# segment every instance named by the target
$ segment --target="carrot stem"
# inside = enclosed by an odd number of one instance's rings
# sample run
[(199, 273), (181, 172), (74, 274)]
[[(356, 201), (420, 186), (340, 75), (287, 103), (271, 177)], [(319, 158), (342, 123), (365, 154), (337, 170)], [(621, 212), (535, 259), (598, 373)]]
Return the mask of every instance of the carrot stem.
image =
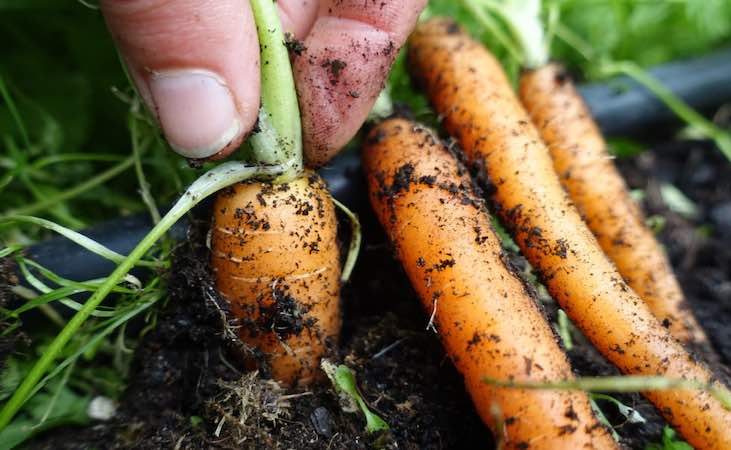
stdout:
[(150, 186), (147, 180), (142, 167), (142, 162), (141, 158), (143, 151), (139, 136), (138, 121), (136, 116), (140, 108), (140, 102), (137, 98), (133, 104), (132, 110), (127, 121), (131, 136), (131, 144), (133, 151), (135, 172), (138, 180), (140, 194), (144, 203), (147, 207), (150, 213), (153, 223), (158, 223), (161, 218), (160, 213), (155, 201), (150, 192)]
[(273, 0), (250, 0), (256, 24), (261, 52), (261, 105), (258, 124), (260, 131), (249, 138), (256, 161), (265, 164), (283, 164), (288, 160), (291, 166), (278, 182), (287, 182), (295, 178), (302, 172), (303, 164), (301, 126), (300, 115), (289, 56), (285, 44), (285, 39)]
[(468, 10), (480, 24), (487, 29), (506, 50), (510, 55), (510, 56), (521, 64), (523, 60), (523, 55), (520, 49), (515, 44), (509, 35), (502, 29), (497, 21), (483, 10), (480, 6), (471, 0), (460, 0), (464, 8)]
[[(489, 0), (462, 0), (463, 5), (473, 14), (478, 21), (489, 30), (521, 65), (527, 68), (540, 67), (548, 62), (548, 40), (541, 19), (541, 0), (505, 0), (501, 1)], [(484, 8), (499, 19), (507, 26), (509, 37), (498, 27), (493, 18), (486, 14)], [(553, 15), (557, 14), (554, 7)]]

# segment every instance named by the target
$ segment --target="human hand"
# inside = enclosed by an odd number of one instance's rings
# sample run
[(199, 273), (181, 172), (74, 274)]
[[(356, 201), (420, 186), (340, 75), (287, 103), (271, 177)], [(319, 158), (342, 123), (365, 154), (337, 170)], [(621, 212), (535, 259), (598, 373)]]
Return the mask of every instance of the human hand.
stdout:
[[(255, 25), (248, 0), (101, 0), (101, 9), (138, 91), (157, 119), (171, 147), (179, 154), (193, 159), (222, 158), (234, 151), (251, 131), (257, 119), (260, 102), (260, 80), (259, 49)], [(277, 4), (284, 31), (292, 34), (297, 41), (291, 56), (301, 112), (305, 158), (309, 165), (323, 165), (351, 139), (366, 118), (380, 91), (393, 61), (426, 4), (426, 0), (277, 0)]]

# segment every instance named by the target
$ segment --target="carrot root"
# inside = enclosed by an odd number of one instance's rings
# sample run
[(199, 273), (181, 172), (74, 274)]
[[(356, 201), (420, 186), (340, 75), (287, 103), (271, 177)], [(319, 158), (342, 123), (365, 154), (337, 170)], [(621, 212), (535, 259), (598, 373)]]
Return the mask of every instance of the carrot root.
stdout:
[[(219, 292), (230, 302), (232, 314), (240, 319), (239, 337), (256, 351), (259, 369), (285, 385), (305, 386), (320, 376), (319, 360), (336, 345), (340, 327), (339, 304), (340, 267), (336, 237), (336, 220), (333, 204), (322, 180), (315, 174), (306, 175), (292, 182), (278, 185), (263, 183), (238, 184), (219, 193), (214, 208), (214, 221), (211, 234), (211, 260)], [(248, 364), (253, 366), (255, 361), (251, 359)]]
[[(569, 316), (600, 352), (625, 374), (659, 376), (692, 380), (702, 384), (711, 382), (712, 376), (707, 368), (693, 359), (652, 314), (647, 305), (624, 281), (602, 250), (561, 186), (548, 151), (519, 101), (497, 60), (481, 45), (467, 36), (453, 21), (442, 19), (433, 19), (419, 25), (411, 38), (409, 60), (415, 74), (421, 79), (435, 108), (444, 118), (444, 126), (460, 143), (470, 163), (482, 165), (491, 185), (491, 194), (502, 220), (508, 225), (522, 252), (541, 276), (549, 291)], [(643, 393), (695, 448), (712, 449), (731, 448), (731, 415), (718, 400), (707, 392), (674, 389)]]
[(671, 265), (653, 234), (645, 225), (642, 213), (630, 196), (625, 183), (612, 161), (606, 148), (606, 144), (587, 107), (560, 65), (549, 64), (540, 68), (523, 72), (520, 82), (520, 98), (550, 152), (555, 170), (568, 193), (602, 248), (631, 288), (647, 303), (651, 311), (676, 339), (692, 346), (708, 347), (707, 337), (686, 304), (683, 293), (673, 273)]
[(617, 448), (608, 432), (594, 417), (587, 394), (579, 391), (534, 390), (503, 388), (485, 383), (482, 377), (529, 381), (558, 381), (572, 378), (570, 366), (552, 331), (526, 286), (506, 266), (500, 242), (491, 227), (483, 202), (474, 195), (470, 179), (447, 149), (425, 128), (403, 119), (391, 119), (375, 127), (366, 142), (363, 158), (372, 205), (394, 246), (408, 276), (453, 362), (464, 377), (466, 386), (483, 421), (490, 426), (505, 448), (520, 449), (593, 448), (602, 449)]

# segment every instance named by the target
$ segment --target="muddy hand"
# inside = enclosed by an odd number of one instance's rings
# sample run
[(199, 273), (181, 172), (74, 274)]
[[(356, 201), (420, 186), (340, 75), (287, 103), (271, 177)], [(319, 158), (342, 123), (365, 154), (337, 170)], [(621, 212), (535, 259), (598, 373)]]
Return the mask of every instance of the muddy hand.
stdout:
[[(260, 90), (259, 51), (255, 26), (248, 0), (101, 0), (101, 9), (140, 94), (155, 115), (167, 139), (175, 151), (188, 158), (222, 158), (234, 151), (254, 127), (258, 114)], [(356, 133), (376, 99), (398, 50), (411, 30), (427, 0), (278, 0), (277, 4), (285, 32), (291, 33), (297, 41), (291, 47), (301, 112), (306, 160), (311, 165), (323, 165)]]

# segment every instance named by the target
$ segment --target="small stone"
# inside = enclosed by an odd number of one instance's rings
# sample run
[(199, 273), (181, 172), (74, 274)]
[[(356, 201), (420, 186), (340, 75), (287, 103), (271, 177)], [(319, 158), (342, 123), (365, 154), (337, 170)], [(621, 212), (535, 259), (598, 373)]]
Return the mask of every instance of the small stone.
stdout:
[(310, 420), (316, 432), (320, 435), (326, 438), (332, 437), (333, 433), (333, 427), (332, 420), (330, 416), (329, 411), (324, 407), (318, 407), (312, 412), (310, 416)]
[(102, 396), (94, 397), (89, 404), (87, 410), (87, 414), (91, 419), (103, 421), (108, 421), (115, 415), (117, 407), (112, 399)]

